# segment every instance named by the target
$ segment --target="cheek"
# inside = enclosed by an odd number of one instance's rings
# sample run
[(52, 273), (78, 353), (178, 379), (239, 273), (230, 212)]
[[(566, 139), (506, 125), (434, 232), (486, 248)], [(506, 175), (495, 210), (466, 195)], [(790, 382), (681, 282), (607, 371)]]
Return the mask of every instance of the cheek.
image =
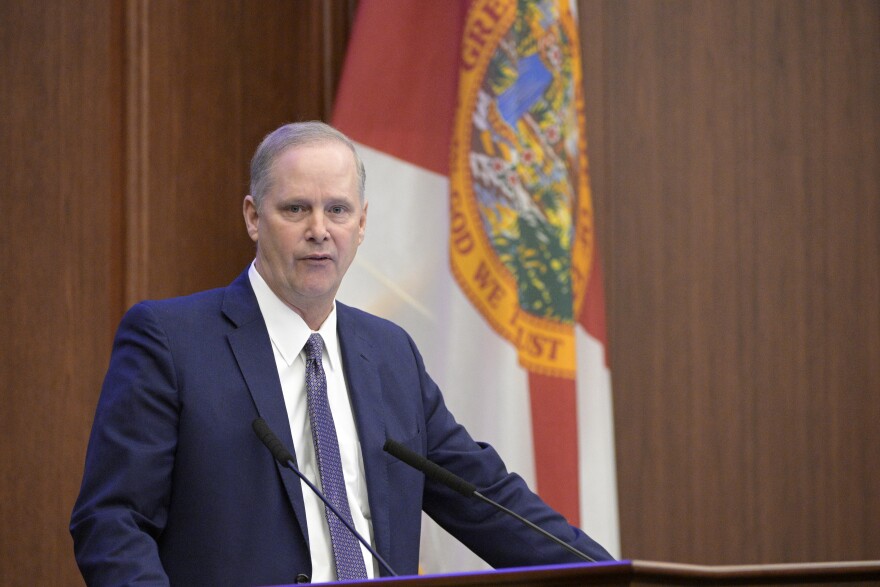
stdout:
[(272, 228), (269, 237), (275, 249), (287, 251), (292, 249), (297, 241), (296, 229), (288, 224), (280, 224)]
[(363, 241), (363, 231), (356, 231), (352, 236), (350, 240), (352, 252), (353, 255), (357, 248)]
[(286, 265), (288, 260), (291, 256), (292, 251), (291, 247), (285, 245), (285, 241), (276, 234), (271, 235), (263, 235), (258, 243), (258, 247), (263, 257), (278, 269)]

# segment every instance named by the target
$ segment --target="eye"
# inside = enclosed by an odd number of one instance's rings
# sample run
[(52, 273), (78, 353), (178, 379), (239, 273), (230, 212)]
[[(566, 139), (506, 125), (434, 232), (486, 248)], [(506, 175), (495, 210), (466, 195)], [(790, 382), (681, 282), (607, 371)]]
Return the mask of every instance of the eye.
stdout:
[(285, 208), (288, 212), (295, 213), (301, 213), (304, 209), (304, 207), (300, 204), (290, 204), (285, 207)]
[(332, 214), (336, 215), (343, 214), (346, 210), (344, 206), (340, 205), (334, 205), (329, 208), (329, 212)]

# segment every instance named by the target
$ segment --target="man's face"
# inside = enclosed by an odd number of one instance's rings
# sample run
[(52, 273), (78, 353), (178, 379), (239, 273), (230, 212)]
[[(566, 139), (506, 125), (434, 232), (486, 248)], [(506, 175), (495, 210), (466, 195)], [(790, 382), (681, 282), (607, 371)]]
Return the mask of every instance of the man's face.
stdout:
[(367, 206), (360, 201), (354, 157), (345, 145), (335, 141), (287, 149), (275, 161), (271, 170), (271, 189), (264, 195), (261, 210), (257, 210), (252, 196), (246, 196), (244, 204), (244, 214), (249, 236), (257, 245), (256, 268), (275, 294), (302, 316), (313, 329), (317, 329), (330, 312), (335, 295), (364, 235)]

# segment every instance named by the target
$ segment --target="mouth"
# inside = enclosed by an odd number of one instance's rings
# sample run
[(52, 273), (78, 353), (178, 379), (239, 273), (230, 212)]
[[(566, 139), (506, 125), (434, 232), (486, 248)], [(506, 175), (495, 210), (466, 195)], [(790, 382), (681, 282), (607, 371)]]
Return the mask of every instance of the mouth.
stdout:
[(303, 261), (310, 262), (327, 262), (332, 261), (332, 257), (330, 255), (320, 254), (310, 254), (302, 258)]

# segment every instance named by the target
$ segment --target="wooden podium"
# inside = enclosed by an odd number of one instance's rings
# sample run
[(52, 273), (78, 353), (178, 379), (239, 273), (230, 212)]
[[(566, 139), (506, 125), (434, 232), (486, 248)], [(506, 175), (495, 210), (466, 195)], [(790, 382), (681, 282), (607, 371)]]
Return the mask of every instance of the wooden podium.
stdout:
[(759, 586), (782, 585), (880, 585), (880, 561), (729, 566), (705, 566), (632, 560), (590, 564), (580, 564), (514, 569), (506, 569), (457, 574), (412, 576), (352, 582), (341, 582), (332, 584), (368, 587), (467, 587), (542, 586), (566, 587), (583, 586), (649, 586), (742, 585)]

